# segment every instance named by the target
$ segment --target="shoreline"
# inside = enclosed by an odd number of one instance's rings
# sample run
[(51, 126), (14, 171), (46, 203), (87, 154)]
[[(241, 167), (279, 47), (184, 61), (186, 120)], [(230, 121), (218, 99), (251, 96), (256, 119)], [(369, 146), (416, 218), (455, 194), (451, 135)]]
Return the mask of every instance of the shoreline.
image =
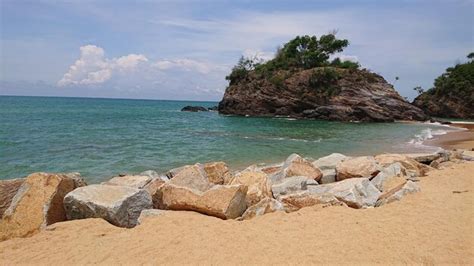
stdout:
[(473, 218), (472, 205), (474, 188), (469, 173), (474, 172), (474, 161), (453, 165), (442, 170), (433, 170), (419, 180), (421, 191), (407, 196), (402, 200), (385, 205), (381, 208), (354, 209), (341, 206), (318, 206), (308, 207), (292, 213), (274, 212), (246, 221), (223, 220), (189, 211), (175, 211), (148, 218), (141, 224), (131, 229), (116, 227), (101, 219), (84, 219), (57, 223), (29, 238), (16, 238), (0, 242), (0, 264), (54, 264), (65, 262), (72, 265), (95, 264), (147, 264), (151, 262), (159, 264), (240, 264), (247, 259), (256, 264), (277, 264), (289, 259), (296, 264), (342, 264), (348, 261), (357, 264), (469, 264), (474, 257), (471, 222)]
[(470, 122), (453, 122), (449, 126), (453, 128), (460, 128), (465, 130), (449, 132), (447, 134), (434, 136), (432, 139), (426, 140), (422, 144), (435, 147), (439, 147), (445, 149), (455, 149), (474, 150), (474, 123)]

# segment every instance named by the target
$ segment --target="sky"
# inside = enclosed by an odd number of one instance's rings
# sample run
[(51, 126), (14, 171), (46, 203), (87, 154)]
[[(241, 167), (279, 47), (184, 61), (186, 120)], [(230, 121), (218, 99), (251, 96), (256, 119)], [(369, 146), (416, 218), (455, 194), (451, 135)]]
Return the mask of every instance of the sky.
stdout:
[(241, 55), (271, 59), (277, 47), (298, 35), (322, 35), (337, 29), (337, 37), (349, 39), (351, 45), (337, 56), (359, 62), (363, 67), (380, 74), (398, 90), (401, 95), (412, 99), (416, 96), (415, 87), (431, 88), (434, 80), (448, 67), (465, 60), (466, 55), (474, 50), (474, 0), (388, 1), (297, 1), (179, 1), (110, 1), (106, 0), (96, 1), (0, 0), (1, 18), (0, 61), (0, 95), (59, 96), (220, 101), (228, 83), (225, 78)]

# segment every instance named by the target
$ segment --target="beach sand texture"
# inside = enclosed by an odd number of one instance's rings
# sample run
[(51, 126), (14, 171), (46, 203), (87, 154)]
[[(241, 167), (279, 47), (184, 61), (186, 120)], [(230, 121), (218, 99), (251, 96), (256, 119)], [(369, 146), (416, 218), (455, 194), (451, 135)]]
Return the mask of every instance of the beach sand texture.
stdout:
[(25, 264), (86, 264), (95, 263), (116, 264), (139, 264), (143, 263), (166, 264), (259, 264), (288, 263), (293, 264), (323, 263), (342, 264), (377, 263), (470, 264), (474, 263), (473, 233), (474, 217), (473, 194), (474, 162), (453, 165), (448, 169), (432, 171), (420, 181), (422, 191), (405, 197), (400, 201), (377, 208), (357, 210), (345, 207), (318, 207), (306, 208), (294, 213), (273, 213), (243, 222), (222, 220), (191, 212), (175, 212), (145, 220), (143, 224), (131, 229), (126, 229), (115, 227), (100, 219), (78, 220), (54, 224), (51, 229), (29, 238), (8, 240), (0, 243), (0, 265)]

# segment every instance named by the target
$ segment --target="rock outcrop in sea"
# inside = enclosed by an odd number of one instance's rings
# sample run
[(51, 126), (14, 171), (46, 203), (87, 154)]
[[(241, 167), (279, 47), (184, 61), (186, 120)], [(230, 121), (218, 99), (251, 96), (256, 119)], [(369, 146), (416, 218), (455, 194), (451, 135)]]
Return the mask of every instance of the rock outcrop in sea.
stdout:
[[(296, 71), (282, 70), (274, 73), (272, 78), (267, 78), (252, 71), (244, 78), (228, 86), (218, 108), (220, 114), (251, 116), (286, 116), (298, 118), (304, 118), (345, 121), (358, 121), (385, 122), (397, 120), (427, 120), (428, 118), (422, 110), (406, 101), (382, 76), (365, 70), (339, 68), (335, 67), (318, 67), (316, 68)], [(334, 76), (327, 81), (327, 75)]]

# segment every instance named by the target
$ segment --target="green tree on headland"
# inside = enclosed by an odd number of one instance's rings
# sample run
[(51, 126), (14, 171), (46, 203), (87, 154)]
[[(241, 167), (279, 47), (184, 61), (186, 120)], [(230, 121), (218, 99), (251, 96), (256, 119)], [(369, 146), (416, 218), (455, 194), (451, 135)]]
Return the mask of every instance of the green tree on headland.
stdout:
[(294, 38), (277, 50), (275, 58), (265, 63), (256, 60), (256, 58), (247, 58), (241, 57), (237, 65), (232, 70), (231, 74), (225, 78), (230, 81), (231, 85), (246, 77), (249, 71), (255, 70), (255, 72), (271, 76), (271, 73), (278, 70), (297, 70), (328, 66), (343, 68), (359, 68), (360, 66), (357, 62), (343, 61), (339, 58), (329, 61), (330, 56), (341, 51), (349, 45), (348, 39), (337, 39), (334, 32), (320, 37), (305, 35)]

